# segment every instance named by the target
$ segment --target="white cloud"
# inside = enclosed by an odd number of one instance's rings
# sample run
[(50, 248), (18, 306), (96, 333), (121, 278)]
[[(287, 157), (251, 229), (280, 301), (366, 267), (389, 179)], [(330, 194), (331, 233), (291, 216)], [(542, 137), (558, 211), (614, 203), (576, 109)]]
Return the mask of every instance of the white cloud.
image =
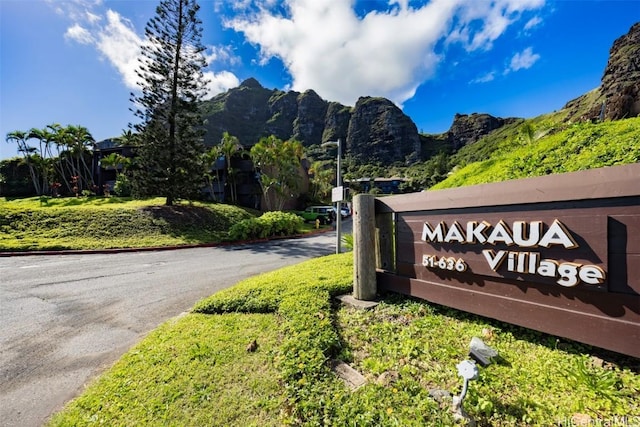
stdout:
[(137, 35), (130, 21), (123, 18), (116, 12), (108, 10), (106, 16), (107, 20), (107, 24), (98, 31), (96, 47), (120, 73), (126, 86), (133, 89), (137, 89), (139, 78), (136, 74), (136, 70), (139, 65), (138, 59), (140, 55), (140, 48), (144, 40)]
[[(68, 28), (65, 34), (65, 38), (84, 44), (92, 44), (101, 55), (113, 65), (120, 75), (124, 84), (130, 89), (139, 90), (139, 78), (136, 73), (141, 55), (141, 46), (146, 42), (143, 36), (139, 36), (130, 20), (112, 10), (96, 10), (101, 4), (102, 0), (74, 0), (70, 2), (61, 2), (55, 4), (56, 11), (64, 6), (69, 13), (64, 16), (73, 16), (74, 24)], [(214, 72), (209, 70), (204, 72), (207, 81), (206, 96), (212, 96), (239, 85), (239, 79), (229, 71)], [(229, 46), (209, 46), (205, 55), (208, 64), (216, 63), (237, 64), (240, 60)], [(82, 26), (79, 22), (83, 22), (86, 26)]]
[(491, 71), (469, 82), (472, 84), (477, 83), (487, 83), (493, 81), (495, 78), (495, 71)]
[(521, 69), (527, 69), (531, 67), (540, 59), (540, 55), (534, 54), (532, 49), (533, 48), (529, 47), (521, 52), (517, 53), (513, 56), (507, 69), (505, 72), (505, 74), (512, 71), (517, 71)]
[(510, 25), (519, 20), (524, 12), (541, 8), (545, 4), (545, 0), (496, 0), (491, 2), (481, 1), (472, 1), (464, 2), (456, 17), (457, 22), (447, 37), (447, 43), (457, 42), (462, 44), (468, 52), (481, 49), (488, 50), (493, 47), (493, 42), (499, 38), (507, 29)]
[(210, 98), (231, 88), (239, 86), (240, 82), (238, 78), (232, 73), (228, 71), (222, 71), (218, 73), (215, 73), (211, 71), (205, 71), (204, 76), (207, 81), (206, 93), (205, 98)]
[(232, 46), (207, 46), (204, 56), (207, 64), (217, 63), (222, 64), (237, 65), (241, 62), (241, 58), (234, 54)]
[(91, 13), (91, 10), (102, 5), (102, 0), (44, 0), (52, 7), (53, 7), (56, 13), (69, 19), (74, 22), (80, 22), (93, 19), (98, 16)]
[(135, 73), (138, 63), (138, 58), (143, 39), (137, 34), (131, 22), (114, 11), (100, 9), (102, 0), (73, 0), (67, 1), (55, 2), (56, 13), (61, 13), (75, 23), (66, 30), (65, 38), (75, 41), (82, 44), (93, 45), (101, 55), (113, 65), (122, 77), (124, 84), (131, 89), (137, 89), (138, 78)]
[(536, 16), (532, 18), (531, 18), (525, 25), (523, 29), (526, 31), (530, 30), (542, 23), (542, 19), (540, 17)]
[(409, 5), (409, 0), (389, 0), (389, 5), (393, 6), (392, 5), (396, 4), (401, 8), (399, 9), (404, 10), (408, 9)]
[(68, 28), (64, 35), (65, 38), (73, 40), (81, 44), (91, 44), (95, 41), (93, 37), (88, 30), (84, 28), (77, 23), (72, 26)]
[(282, 59), (292, 78), (292, 89), (299, 91), (314, 89), (325, 99), (353, 105), (360, 95), (385, 96), (400, 105), (412, 97), (420, 84), (433, 76), (443, 56), (436, 51), (436, 44), (443, 39), (448, 43), (461, 43), (466, 50), (490, 49), (494, 41), (525, 12), (542, 7), (545, 0), (500, 0), (490, 1), (448, 0), (433, 0), (419, 7), (411, 7), (407, 0), (389, 0), (387, 11), (372, 11), (359, 18), (353, 8), (355, 0), (287, 0), (276, 9), (269, 8), (257, 1), (253, 5), (259, 12), (237, 16), (226, 23), (228, 27), (242, 33), (249, 42), (259, 47), (263, 64), (275, 57)]
[(102, 19), (100, 16), (93, 13), (89, 11), (86, 11), (86, 15), (87, 19), (90, 23), (94, 24), (96, 23)]

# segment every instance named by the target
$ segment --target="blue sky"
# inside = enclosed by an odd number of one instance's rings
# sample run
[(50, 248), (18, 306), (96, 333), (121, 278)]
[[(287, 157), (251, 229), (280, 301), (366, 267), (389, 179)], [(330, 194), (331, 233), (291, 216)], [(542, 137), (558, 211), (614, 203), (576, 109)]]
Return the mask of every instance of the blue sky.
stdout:
[[(532, 117), (562, 108), (567, 101), (599, 86), (612, 43), (640, 19), (640, 1), (636, 0), (272, 0), (200, 0), (204, 44), (207, 48), (209, 95), (220, 93), (253, 76), (267, 88), (302, 91), (313, 88), (322, 98), (353, 106), (360, 96), (384, 96), (397, 103), (422, 132), (433, 133), (447, 131), (455, 114), (487, 113), (502, 117)], [(135, 71), (145, 26), (159, 2), (154, 0), (0, 0), (0, 159), (16, 155), (14, 147), (3, 140), (8, 132), (42, 127), (54, 123), (86, 126), (97, 140), (120, 135), (131, 120), (129, 93), (137, 90)]]

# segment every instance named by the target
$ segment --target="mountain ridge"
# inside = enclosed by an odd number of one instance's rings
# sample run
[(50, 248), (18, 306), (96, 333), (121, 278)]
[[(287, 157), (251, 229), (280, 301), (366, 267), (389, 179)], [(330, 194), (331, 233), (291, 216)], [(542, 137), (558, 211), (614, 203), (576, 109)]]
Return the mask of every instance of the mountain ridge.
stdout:
[[(243, 146), (249, 147), (258, 142), (261, 137), (272, 135), (284, 140), (292, 138), (298, 140), (307, 148), (330, 140), (343, 139), (345, 152), (357, 165), (370, 163), (386, 166), (394, 164), (410, 165), (425, 160), (442, 151), (451, 153), (488, 135), (506, 125), (525, 120), (517, 117), (503, 118), (486, 113), (456, 114), (448, 131), (441, 134), (419, 134), (415, 122), (387, 98), (361, 96), (353, 107), (324, 100), (313, 89), (302, 92), (265, 89), (254, 77), (245, 80), (238, 86), (203, 103), (202, 110), (206, 118), (205, 145), (212, 146), (219, 142), (224, 131), (237, 137)], [(599, 87), (566, 103), (562, 110), (565, 122), (577, 121), (616, 120), (627, 117), (636, 117), (640, 112), (640, 23), (635, 23), (628, 32), (614, 41), (610, 51), (609, 59)]]

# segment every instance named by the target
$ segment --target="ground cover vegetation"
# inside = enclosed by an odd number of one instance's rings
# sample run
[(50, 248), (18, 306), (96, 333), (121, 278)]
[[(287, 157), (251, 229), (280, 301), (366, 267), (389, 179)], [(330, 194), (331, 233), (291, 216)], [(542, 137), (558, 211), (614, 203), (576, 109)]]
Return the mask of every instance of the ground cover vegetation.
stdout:
[(279, 212), (268, 212), (261, 215), (256, 211), (236, 206), (209, 202), (179, 202), (170, 207), (163, 204), (163, 198), (139, 199), (112, 197), (46, 198), (33, 197), (11, 200), (0, 197), (0, 251), (62, 250), (154, 247), (205, 244), (306, 233), (312, 230), (312, 225), (303, 224), (299, 216)]
[[(456, 425), (451, 409), (451, 395), (460, 393), (462, 382), (455, 365), (467, 357), (469, 340), (476, 335), (499, 351), (498, 362), (481, 369), (479, 379), (470, 383), (464, 407), (480, 426), (548, 425), (579, 425), (586, 422), (634, 425), (640, 418), (640, 405), (636, 398), (640, 390), (640, 365), (637, 359), (623, 357), (570, 341), (395, 294), (384, 295), (381, 304), (366, 312), (336, 303), (334, 296), (351, 291), (353, 256), (348, 253), (319, 258), (247, 279), (228, 289), (197, 302), (190, 314), (168, 321), (131, 350), (49, 422), (54, 426), (106, 424), (113, 425), (235, 425), (436, 426)], [(364, 375), (367, 383), (353, 391), (331, 370), (331, 360), (344, 360)]]
[(615, 121), (571, 123), (565, 121), (565, 110), (530, 119), (515, 121), (496, 130), (474, 143), (453, 151), (445, 144), (422, 150), (430, 153), (428, 159), (409, 166), (397, 164), (389, 168), (374, 164), (356, 165), (347, 158), (345, 179), (357, 179), (363, 177), (403, 177), (406, 181), (402, 190), (411, 191), (447, 188), (538, 176), (640, 162), (640, 117)]
[[(494, 182), (604, 167), (640, 162), (640, 118), (636, 118), (598, 123), (582, 122), (558, 130), (543, 116), (518, 127), (520, 138), (508, 140), (498, 134), (481, 146), (471, 145), (462, 149), (452, 157), (453, 170), (445, 180), (433, 187), (435, 189)], [(489, 149), (492, 155), (487, 156)]]

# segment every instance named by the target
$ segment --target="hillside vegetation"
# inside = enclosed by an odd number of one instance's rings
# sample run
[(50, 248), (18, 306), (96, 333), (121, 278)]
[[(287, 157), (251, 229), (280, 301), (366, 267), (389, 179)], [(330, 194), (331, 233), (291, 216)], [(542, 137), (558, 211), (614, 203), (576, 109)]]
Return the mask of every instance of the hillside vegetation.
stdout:
[(19, 251), (40, 250), (130, 248), (207, 243), (222, 241), (228, 239), (228, 231), (233, 224), (255, 216), (247, 210), (236, 206), (208, 203), (184, 203), (169, 207), (164, 205), (164, 199), (129, 200), (115, 197), (111, 198), (94, 197), (90, 198), (34, 198), (10, 200), (0, 198), (0, 251)]
[(450, 171), (447, 178), (431, 188), (438, 189), (486, 183), (590, 169), (623, 164), (634, 163), (640, 161), (640, 118), (633, 118), (624, 120), (599, 123), (579, 123), (561, 126), (557, 124), (557, 115), (547, 115), (520, 123), (505, 126), (474, 144), (465, 146), (449, 158)]

